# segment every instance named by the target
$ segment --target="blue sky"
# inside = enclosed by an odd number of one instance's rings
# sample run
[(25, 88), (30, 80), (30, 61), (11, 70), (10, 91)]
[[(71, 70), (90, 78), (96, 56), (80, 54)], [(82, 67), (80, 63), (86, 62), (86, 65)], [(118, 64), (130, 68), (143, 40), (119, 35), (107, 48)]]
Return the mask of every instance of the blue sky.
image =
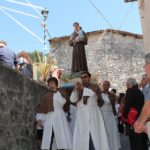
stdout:
[[(90, 4), (88, 0), (30, 0), (31, 3), (39, 6), (46, 7), (49, 11), (49, 15), (47, 21), (47, 27), (52, 37), (57, 37), (71, 34), (73, 30), (72, 25), (73, 22), (78, 21), (82, 27), (86, 32), (91, 31), (105, 29), (111, 28), (110, 27), (97, 12)], [(1, 19), (0, 28), (0, 39), (7, 41), (9, 47), (13, 49), (17, 54), (20, 50), (31, 51), (37, 50), (42, 51), (43, 49), (43, 44), (38, 40), (23, 29), (19, 26), (7, 16), (0, 10), (0, 21)], [(93, 1), (97, 7), (109, 21), (113, 25), (114, 29), (118, 29), (123, 19), (127, 13), (132, 3), (124, 3), (124, 0), (93, 0)], [(129, 15), (123, 25), (121, 30), (127, 31), (139, 34), (142, 34), (140, 21), (137, 2), (135, 2), (131, 10)], [(7, 11), (9, 13), (27, 27), (33, 32), (37, 34), (39, 37), (43, 38), (43, 30), (41, 26), (42, 18), (36, 19), (18, 14), (13, 12)], [(31, 8), (14, 4), (4, 0), (0, 0), (0, 6), (3, 6), (19, 10), (33, 14), (34, 16), (38, 14)], [(23, 0), (17, 0), (21, 2), (26, 2)]]

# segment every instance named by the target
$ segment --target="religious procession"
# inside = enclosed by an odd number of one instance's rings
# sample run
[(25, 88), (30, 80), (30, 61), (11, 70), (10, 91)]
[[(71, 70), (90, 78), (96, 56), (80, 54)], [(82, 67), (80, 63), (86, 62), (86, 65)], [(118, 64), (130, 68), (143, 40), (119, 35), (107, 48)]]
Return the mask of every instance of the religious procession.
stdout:
[[(89, 32), (85, 32), (80, 22), (76, 21), (72, 23), (72, 28), (73, 32), (70, 36), (66, 36), (58, 38), (50, 38), (49, 41), (53, 51), (46, 53), (46, 51), (42, 54), (36, 51), (36, 56), (24, 50), (20, 50), (17, 54), (10, 48), (7, 41), (0, 40), (0, 110), (1, 114), (0, 119), (0, 150), (93, 150), (150, 150), (150, 44), (150, 30), (147, 17), (150, 9), (150, 2), (146, 0), (143, 2), (139, 0), (140, 12), (140, 16), (142, 24), (143, 36), (136, 34), (112, 29)], [(44, 31), (44, 48), (46, 48), (46, 33), (49, 34), (46, 24), (48, 10), (44, 9), (41, 13), (45, 19), (43, 23)], [(0, 10), (33, 35), (37, 37), (34, 33), (32, 33), (24, 26), (20, 24), (17, 20), (7, 13), (8, 8), (0, 6)], [(15, 0), (9, 2), (14, 3), (19, 5), (28, 6), (38, 10), (38, 6), (32, 4), (27, 0), (26, 3)], [(107, 20), (96, 7), (92, 1), (89, 2), (104, 18), (103, 19), (109, 24)], [(133, 46), (136, 51), (135, 53), (127, 53), (133, 50)], [(129, 3), (137, 0), (124, 0)], [(127, 68), (123, 67), (129, 65), (129, 62), (133, 64)], [(120, 52), (116, 51), (119, 46)], [(128, 48), (130, 51), (123, 51)], [(20, 13), (18, 10), (14, 12)]]
[[(126, 83), (127, 89), (126, 93), (120, 93), (119, 97), (117, 97), (115, 88), (110, 91), (111, 82), (107, 80), (102, 82), (102, 90), (97, 83), (93, 83), (91, 77), (92, 75), (88, 72), (88, 68), (86, 56), (84, 47), (87, 43), (87, 37), (85, 33), (80, 26), (78, 22), (73, 23), (74, 31), (71, 36), (69, 44), (73, 46), (72, 63), (72, 73), (80, 73), (80, 79), (76, 82), (73, 90), (69, 98), (63, 93), (63, 89), (57, 87), (59, 84), (57, 78), (53, 77), (50, 77), (47, 82), (50, 92), (43, 96), (39, 105), (37, 116), (37, 125), (42, 128), (39, 133), (39, 138), (41, 141), (41, 149), (44, 150), (52, 149), (53, 144), (55, 139), (57, 149), (90, 150), (119, 150), (121, 147), (120, 138), (120, 134), (128, 134), (130, 142), (131, 150), (148, 150), (148, 137), (147, 135), (148, 131), (145, 125), (141, 126), (140, 122), (144, 115), (146, 117), (145, 110), (141, 111), (144, 106), (144, 95), (146, 102), (149, 98), (149, 94), (148, 90), (150, 69), (149, 71), (147, 64), (145, 69), (146, 73), (142, 78), (140, 88), (135, 78), (128, 78)], [(148, 63), (150, 60), (150, 54), (145, 55), (145, 61)], [(70, 105), (65, 114), (65, 105)], [(142, 116), (141, 120), (139, 118)], [(139, 119), (136, 121), (137, 117)]]

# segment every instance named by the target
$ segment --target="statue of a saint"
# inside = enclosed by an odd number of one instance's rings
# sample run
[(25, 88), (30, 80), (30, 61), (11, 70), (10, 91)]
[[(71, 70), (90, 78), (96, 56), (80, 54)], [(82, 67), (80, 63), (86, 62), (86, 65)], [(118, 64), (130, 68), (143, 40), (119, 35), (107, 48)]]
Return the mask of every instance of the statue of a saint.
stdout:
[(74, 29), (74, 31), (71, 36), (69, 44), (71, 45), (69, 46), (73, 46), (72, 64), (72, 68), (71, 72), (74, 73), (82, 71), (88, 71), (87, 62), (85, 50), (85, 46), (87, 43), (87, 37), (85, 33), (82, 29), (82, 27), (80, 27), (79, 23), (75, 22), (73, 25)]

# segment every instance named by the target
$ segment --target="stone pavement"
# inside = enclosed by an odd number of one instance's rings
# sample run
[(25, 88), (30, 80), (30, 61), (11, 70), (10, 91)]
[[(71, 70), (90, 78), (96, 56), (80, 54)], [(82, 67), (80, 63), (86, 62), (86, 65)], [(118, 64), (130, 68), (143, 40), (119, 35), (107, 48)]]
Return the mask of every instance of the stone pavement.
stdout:
[[(121, 144), (122, 148), (119, 150), (130, 150), (130, 148), (128, 136), (124, 136), (122, 135), (120, 136), (121, 140)], [(52, 150), (56, 150), (56, 143), (54, 141)]]
[(120, 136), (121, 142), (121, 146), (122, 146), (121, 150), (130, 150), (130, 147), (129, 140), (128, 136), (124, 136), (122, 135)]

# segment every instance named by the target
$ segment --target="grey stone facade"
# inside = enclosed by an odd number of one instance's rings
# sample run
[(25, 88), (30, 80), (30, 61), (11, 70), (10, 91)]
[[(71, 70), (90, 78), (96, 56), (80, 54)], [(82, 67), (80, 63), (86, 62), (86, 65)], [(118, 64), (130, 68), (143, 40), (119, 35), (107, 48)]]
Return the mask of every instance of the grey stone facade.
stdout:
[[(103, 31), (98, 31), (87, 33), (88, 37), (88, 45), (86, 45), (86, 52), (89, 70), (92, 74), (93, 75), (98, 77), (100, 82), (104, 80), (110, 80), (112, 86), (110, 87), (118, 89), (120, 92), (125, 90), (125, 82), (128, 77), (134, 77), (139, 80), (144, 72), (143, 68), (144, 60), (144, 48), (143, 39), (141, 35), (138, 35), (122, 31), (112, 30), (105, 30)], [(69, 36), (65, 36), (67, 37), (55, 38), (50, 41), (52, 46), (53, 54), (55, 57), (59, 66), (65, 70), (65, 72), (70, 72), (72, 61), (71, 63), (72, 57), (72, 47), (70, 47), (68, 43), (69, 41)]]
[(40, 96), (46, 93), (47, 89), (42, 87), (34, 82), (26, 78), (14, 71), (5, 67), (0, 65), (0, 150), (36, 150), (35, 127), (35, 122), (34, 124), (36, 107), (39, 102)]

